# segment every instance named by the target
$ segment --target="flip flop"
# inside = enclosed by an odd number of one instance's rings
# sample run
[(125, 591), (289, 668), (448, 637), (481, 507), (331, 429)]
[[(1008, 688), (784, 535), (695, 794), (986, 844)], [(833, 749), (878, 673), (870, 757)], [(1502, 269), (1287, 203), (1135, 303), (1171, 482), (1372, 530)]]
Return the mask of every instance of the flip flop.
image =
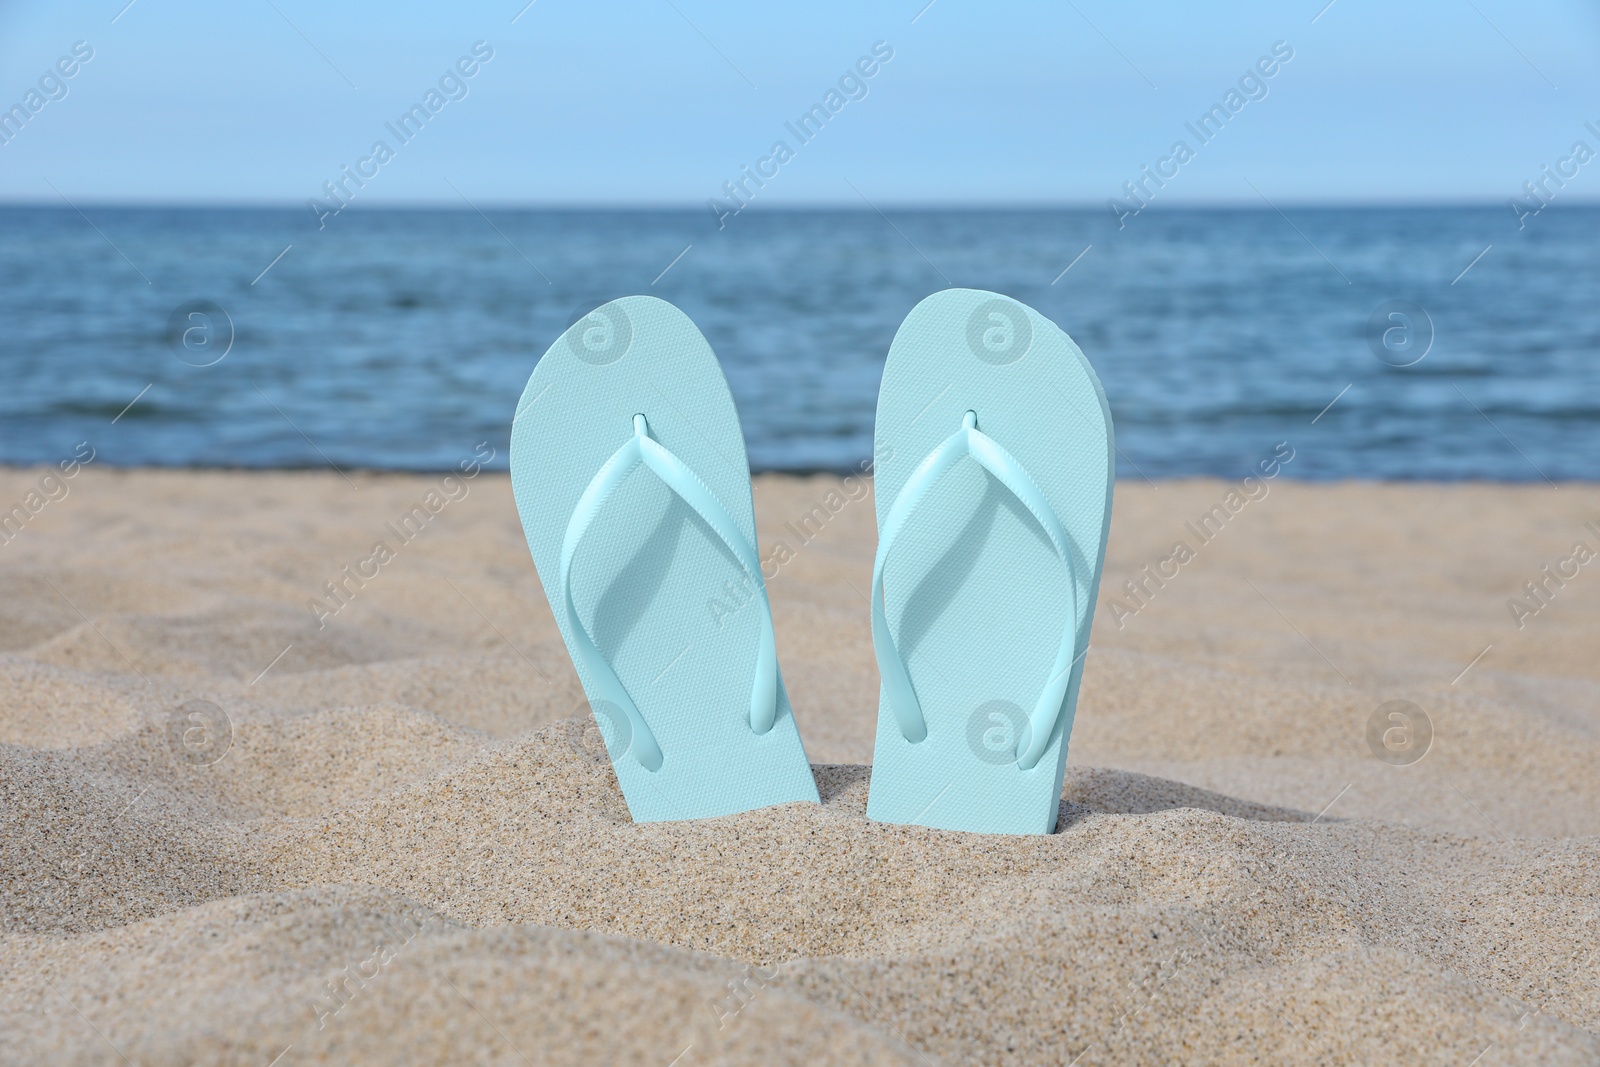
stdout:
[(1052, 322), (1015, 300), (990, 292), (955, 288), (934, 294), (915, 306), (898, 330), (887, 358), (877, 407), (875, 493), (879, 538), (871, 589), (873, 645), (883, 682), (867, 813), (872, 820), (987, 833), (1040, 834), (1054, 831), (1070, 733), (1108, 533), (1113, 483), (1112, 421), (1099, 380), (1075, 343)]
[(759, 561), (749, 470), (738, 418), (721, 367), (705, 339), (682, 311), (659, 299), (635, 295), (605, 303), (570, 327), (540, 358), (519, 404), (511, 435), (510, 468), (517, 506), (538, 574), (604, 740), (635, 822), (704, 818), (794, 801), (819, 802), (816, 786), (778, 669), (772, 619)]

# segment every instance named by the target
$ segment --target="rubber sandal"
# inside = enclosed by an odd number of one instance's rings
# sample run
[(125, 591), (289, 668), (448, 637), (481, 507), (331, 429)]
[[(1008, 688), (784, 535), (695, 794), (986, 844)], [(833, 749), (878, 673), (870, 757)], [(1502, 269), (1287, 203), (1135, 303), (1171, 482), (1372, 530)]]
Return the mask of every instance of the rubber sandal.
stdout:
[(1112, 423), (1099, 380), (1075, 343), (1052, 322), (1015, 300), (990, 292), (952, 288), (918, 303), (898, 330), (887, 358), (877, 407), (875, 493), (879, 538), (870, 593), (874, 649), (883, 681), (867, 813), (872, 820), (987, 833), (1039, 834), (1055, 829), (1067, 749), (1103, 562), (1114, 481)]
[(703, 336), (681, 311), (660, 299), (638, 296), (607, 302), (576, 323), (547, 350), (529, 379), (512, 426), (510, 465), (514, 495), (536, 569), (602, 735), (635, 822), (706, 818), (793, 801), (819, 801), (778, 668), (771, 613), (760, 568), (748, 464), (738, 418), (719, 364)]

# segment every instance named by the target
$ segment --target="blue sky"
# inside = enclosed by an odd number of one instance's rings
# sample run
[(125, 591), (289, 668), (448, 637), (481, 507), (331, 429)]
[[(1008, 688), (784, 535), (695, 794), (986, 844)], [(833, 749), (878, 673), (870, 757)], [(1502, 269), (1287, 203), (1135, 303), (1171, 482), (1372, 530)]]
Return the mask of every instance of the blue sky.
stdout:
[[(1430, 0), (1402, 5), (1356, 0), (1198, 5), (1165, 2), (977, 3), (967, 0), (883, 4), (719, 5), (700, 0), (642, 0), (602, 5), (553, 0), (444, 4), (291, 1), (105, 0), (93, 3), (0, 3), (0, 109), (19, 103), (79, 40), (94, 52), (0, 151), (0, 200), (61, 202), (52, 186), (75, 201), (260, 202), (302, 205), (383, 139), (395, 153), (361, 189), (356, 202), (646, 204), (700, 208), (782, 138), (795, 153), (757, 194), (758, 204), (1070, 203), (1100, 206), (1183, 139), (1196, 151), (1159, 193), (1160, 204), (1460, 200), (1503, 202), (1583, 139), (1600, 148), (1600, 67), (1600, 6), (1566, 1), (1532, 10), (1506, 0)], [(495, 53), (408, 145), (385, 129), (480, 40)], [(809, 144), (785, 130), (881, 40), (894, 53)], [(1209, 144), (1185, 130), (1281, 40), (1294, 53)], [(1560, 196), (1571, 202), (1600, 199), (1600, 161), (1582, 169)]]

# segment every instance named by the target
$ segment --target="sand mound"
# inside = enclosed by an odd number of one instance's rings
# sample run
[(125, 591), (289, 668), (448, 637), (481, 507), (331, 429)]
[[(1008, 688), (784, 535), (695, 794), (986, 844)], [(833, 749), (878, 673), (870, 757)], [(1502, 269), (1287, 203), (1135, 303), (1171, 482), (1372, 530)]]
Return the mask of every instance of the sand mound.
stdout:
[[(116, 1052), (138, 1063), (371, 1063), (544, 1062), (554, 1050), (564, 1062), (665, 1062), (687, 1050), (720, 1062), (915, 1063), (916, 1054), (850, 1017), (763, 982), (744, 968), (711, 957), (586, 933), (535, 927), (474, 930), (451, 922), (393, 893), (331, 885), (314, 891), (238, 896), (101, 933), (68, 939), (16, 938), (9, 946), (29, 982), (0, 981), (0, 996), (35, 1022), (28, 1030), (0, 1034), (0, 1053), (9, 1062), (102, 1062)], [(130, 989), (158, 989), (173, 1009), (167, 1025), (149, 1026), (146, 1007), (126, 996)], [(750, 981), (742, 1000), (731, 998), (728, 985)], [(721, 1016), (707, 1007), (728, 1000)]]
[[(1590, 662), (1498, 635), (1507, 657), (1457, 685), (1436, 672), (1478, 589), (1423, 575), (1427, 613), (1394, 587), (1387, 622), (1369, 628), (1360, 596), (1278, 543), (1263, 505), (1260, 543), (1222, 546), (1124, 625), (1098, 628), (1056, 835), (1005, 839), (868, 823), (873, 678), (857, 572), (870, 565), (870, 509), (847, 510), (772, 583), (786, 673), (825, 801), (694, 823), (632, 825), (546, 612), (500, 482), (480, 481), (472, 498), (321, 630), (302, 603), (345, 550), (424, 487), (425, 479), (361, 477), (359, 498), (335, 475), (83, 474), (72, 499), (101, 500), (96, 521), (133, 482), (166, 506), (139, 535), (75, 555), (74, 512), (60, 508), (58, 536), (17, 538), (4, 558), (0, 682), (0, 1063), (240, 1063), (1002, 1063), (1591, 1063), (1600, 1058), (1600, 711)], [(1373, 706), (1399, 696), (1427, 705), (1436, 747), (1412, 767), (1380, 763), (1364, 739)], [(766, 524), (803, 510), (818, 482), (764, 479), (756, 496)], [(1343, 514), (1353, 492), (1407, 516), (1385, 489), (1278, 487), (1308, 509)], [(247, 539), (216, 517), (225, 559), (196, 559), (195, 531), (242, 496), (252, 501)], [(1523, 490), (1431, 489), (1433, 514), (1469, 493), (1479, 511)], [(1297, 633), (1230, 570), (1235, 557), (1296, 616)], [(1156, 491), (1119, 493), (1141, 529), (1160, 522)], [(1576, 610), (1550, 626), (1600, 634), (1596, 618)], [(1163, 486), (1180, 509), (1217, 488)]]

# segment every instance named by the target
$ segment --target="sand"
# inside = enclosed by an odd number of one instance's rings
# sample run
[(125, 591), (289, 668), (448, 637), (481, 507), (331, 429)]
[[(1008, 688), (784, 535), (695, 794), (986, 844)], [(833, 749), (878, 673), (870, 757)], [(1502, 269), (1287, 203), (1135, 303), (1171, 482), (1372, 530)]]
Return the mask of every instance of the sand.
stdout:
[[(1582, 541), (1600, 548), (1600, 488), (1272, 484), (1230, 514), (1222, 481), (1122, 482), (1056, 834), (1041, 839), (975, 836), (869, 823), (864, 817), (877, 692), (865, 600), (874, 538), (870, 499), (827, 510), (830, 477), (756, 480), (764, 555), (783, 539), (793, 554), (770, 583), (783, 668), (824, 801), (693, 823), (632, 825), (528, 558), (504, 476), (466, 481), (405, 545), (390, 531), (441, 479), (367, 474), (116, 471), (89, 466), (0, 546), (0, 1064), (814, 1063), (1596, 1063), (1600, 1044), (1600, 561), (1555, 585), (1543, 577)], [(1368, 745), (1368, 718), (1394, 700), (1412, 701), (1432, 725), (1427, 754)], [(311, 600), (382, 538), (395, 553), (320, 629)], [(0, 509), (24, 500), (42, 472), (0, 469)], [(1220, 503), (1228, 521), (1205, 540), (1188, 525)]]

